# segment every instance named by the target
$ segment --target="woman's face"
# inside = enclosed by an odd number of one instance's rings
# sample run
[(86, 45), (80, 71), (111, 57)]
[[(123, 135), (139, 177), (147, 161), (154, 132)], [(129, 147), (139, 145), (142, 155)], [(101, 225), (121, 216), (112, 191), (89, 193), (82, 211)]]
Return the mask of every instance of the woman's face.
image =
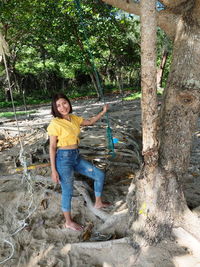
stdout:
[(70, 110), (70, 106), (68, 101), (66, 99), (62, 98), (58, 99), (56, 102), (56, 106), (58, 111), (61, 115), (63, 117), (69, 114)]

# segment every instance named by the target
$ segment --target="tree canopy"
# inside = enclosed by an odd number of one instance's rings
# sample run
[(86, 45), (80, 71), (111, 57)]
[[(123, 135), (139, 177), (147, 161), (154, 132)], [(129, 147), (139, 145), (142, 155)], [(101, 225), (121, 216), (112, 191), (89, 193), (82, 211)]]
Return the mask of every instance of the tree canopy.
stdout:
[[(28, 93), (40, 90), (47, 94), (69, 87), (73, 87), (74, 83), (79, 86), (91, 80), (87, 77), (92, 71), (91, 59), (88, 54), (88, 44), (98, 70), (105, 84), (116, 84), (116, 77), (119, 73), (123, 73), (124, 83), (128, 84), (139, 81), (140, 59), (140, 54), (139, 50), (140, 46), (139, 22), (136, 18), (119, 12), (118, 9), (112, 8), (101, 1), (81, 1), (82, 16), (81, 17), (74, 1), (65, 0), (53, 1), (38, 0), (30, 1), (13, 1), (5, 1), (1, 3), (1, 11), (0, 28), (2, 33), (10, 48), (10, 56), (8, 60), (11, 78), (15, 89), (19, 91), (24, 90)], [(83, 31), (83, 27), (86, 29), (87, 41)], [(3, 79), (0, 87), (3, 93)], [(0, 74), (4, 74), (2, 65)]]

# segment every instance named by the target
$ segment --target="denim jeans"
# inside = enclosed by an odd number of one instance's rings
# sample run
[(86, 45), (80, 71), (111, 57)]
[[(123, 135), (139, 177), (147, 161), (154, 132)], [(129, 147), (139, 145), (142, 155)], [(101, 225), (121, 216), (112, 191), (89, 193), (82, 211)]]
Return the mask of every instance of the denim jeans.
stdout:
[(94, 186), (95, 196), (97, 197), (101, 196), (103, 188), (104, 181), (105, 175), (103, 171), (96, 167), (91, 163), (85, 160), (80, 156), (79, 151), (78, 149), (58, 149), (56, 155), (56, 168), (60, 179), (62, 191), (62, 198), (61, 203), (63, 212), (67, 212), (71, 210), (71, 201), (73, 194), (73, 192), (74, 172), (77, 172), (93, 179), (94, 181)]

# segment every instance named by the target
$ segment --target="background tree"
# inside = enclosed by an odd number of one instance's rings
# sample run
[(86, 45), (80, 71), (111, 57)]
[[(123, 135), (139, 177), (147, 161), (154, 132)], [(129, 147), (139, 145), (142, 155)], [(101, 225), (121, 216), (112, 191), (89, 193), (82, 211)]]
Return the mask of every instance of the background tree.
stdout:
[[(133, 83), (134, 71), (138, 73), (140, 59), (138, 41), (136, 37), (137, 33), (130, 35), (130, 29), (138, 27), (138, 22), (131, 16), (117, 15), (118, 10), (102, 3), (102, 1), (81, 1), (81, 6), (88, 40), (86, 42), (77, 9), (73, 1), (66, 0), (52, 1), (39, 0), (29, 1), (19, 1), (13, 0), (1, 3), (1, 10), (0, 27), (4, 36), (10, 47), (10, 56), (8, 60), (9, 70), (14, 91), (21, 94), (20, 90), (25, 91), (27, 95), (39, 95), (43, 97), (61, 89), (70, 90), (74, 88), (79, 92), (83, 89), (82, 87), (94, 80), (93, 69), (91, 59), (87, 52), (88, 44), (96, 66), (101, 76), (104, 83), (112, 86), (121, 85), (123, 79), (123, 83), (129, 86)], [(124, 77), (118, 77), (122, 72)], [(89, 87), (94, 91), (94, 86)], [(130, 50), (132, 55), (130, 58)]]

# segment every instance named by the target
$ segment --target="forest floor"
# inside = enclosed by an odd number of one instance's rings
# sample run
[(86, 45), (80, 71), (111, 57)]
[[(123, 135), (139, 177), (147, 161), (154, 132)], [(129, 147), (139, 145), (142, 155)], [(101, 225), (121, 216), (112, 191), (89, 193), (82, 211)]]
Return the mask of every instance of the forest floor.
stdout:
[[(91, 161), (106, 172), (106, 179), (103, 196), (105, 200), (112, 202), (112, 206), (102, 210), (94, 209), (91, 200), (94, 201), (93, 190), (93, 184), (91, 180), (78, 174), (75, 175), (76, 180), (72, 206), (72, 213), (75, 221), (85, 226), (83, 232), (76, 232), (69, 229), (63, 229), (64, 220), (60, 208), (61, 191), (60, 186), (53, 183), (50, 177), (50, 167), (45, 165), (26, 171), (16, 171), (20, 166), (20, 161), (29, 166), (44, 164), (48, 164), (49, 160), (48, 151), (48, 138), (46, 129), (51, 119), (50, 110), (50, 104), (36, 108), (38, 113), (32, 114), (29, 118), (23, 117), (18, 118), (21, 140), (21, 146), (19, 140), (19, 134), (16, 121), (11, 119), (2, 118), (0, 122), (0, 253), (1, 266), (12, 267), (33, 267), (37, 266), (44, 267), (48, 266), (65, 267), (122, 267), (126, 266), (147, 267), (161, 266), (165, 267), (195, 267), (200, 266), (200, 250), (199, 241), (181, 229), (177, 229), (171, 238), (163, 241), (155, 246), (143, 246), (139, 251), (128, 238), (128, 220), (126, 198), (131, 182), (133, 182), (141, 163), (141, 113), (139, 100), (122, 102), (119, 96), (107, 97), (106, 101), (110, 104), (109, 117), (110, 125), (113, 131), (113, 137), (118, 139), (115, 147), (116, 157), (110, 156), (106, 140), (106, 116), (93, 126), (82, 128), (80, 151), (85, 158)], [(189, 173), (183, 177), (183, 187), (189, 208), (200, 217), (200, 121), (194, 136)], [(102, 104), (94, 99), (73, 100), (74, 113), (87, 118), (92, 116), (101, 110)]]

